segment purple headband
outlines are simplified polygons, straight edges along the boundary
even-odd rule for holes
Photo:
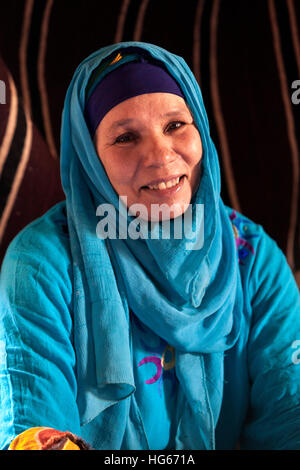
[[[88,98],[85,109],[85,117],[92,139],[100,122],[108,111],[121,102],[132,97],[143,94],[159,92],[170,93],[180,96],[184,99],[184,95],[176,82],[169,73],[159,66],[146,62],[130,62],[120,66],[104,77],[95,88],[90,97]]]

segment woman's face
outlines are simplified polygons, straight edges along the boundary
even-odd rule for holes
[[[139,211],[140,217],[147,220],[162,220],[179,216],[184,212],[199,184],[200,178],[200,164],[202,156],[202,145],[200,135],[193,122],[193,118],[184,100],[179,96],[168,93],[152,93],[137,96],[120,103],[108,112],[102,120],[97,129],[94,140],[97,152],[113,187],[120,197],[127,196],[127,207],[137,203],[143,205],[144,210]],[[154,214],[154,205],[160,205],[163,209],[158,218]]]

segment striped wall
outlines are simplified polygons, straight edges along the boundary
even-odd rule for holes
[[[222,197],[227,204],[264,226],[267,232],[275,239],[286,255],[289,263],[300,283],[299,160],[300,136],[300,106],[291,102],[292,83],[300,77],[300,2],[296,0],[159,0],[111,0],[105,3],[94,0],[12,0],[1,7],[0,26],[0,79],[6,83],[7,104],[0,104],[0,236],[2,257],[11,238],[24,226],[64,197],[59,180],[59,140],[61,112],[67,86],[78,63],[93,50],[114,42],[130,40],[139,40],[154,43],[184,57],[192,69],[201,88],[211,125],[211,133],[219,153],[222,175]]]

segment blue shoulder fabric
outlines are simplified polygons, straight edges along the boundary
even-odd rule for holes
[[[265,234],[259,240],[249,282],[248,295],[251,300],[252,312],[251,329],[249,334],[248,349],[248,357],[249,377],[251,385],[250,407],[241,442],[244,448],[257,449],[300,449],[300,364],[295,355],[297,344],[300,356],[300,299],[298,287],[291,271],[282,252],[271,238]]]
[[[70,264],[69,241],[62,231],[59,237],[56,224],[65,217],[63,213],[57,214],[60,204],[50,210],[46,216],[33,222],[17,235],[7,250],[1,269],[0,298],[0,409],[0,448],[6,449],[14,437],[30,427],[43,426],[64,430],[72,429],[74,433],[80,434],[80,420],[76,401],[77,387],[75,375],[75,366],[76,360],[73,346],[72,306],[72,268]],[[56,220],[51,220],[54,213]]]

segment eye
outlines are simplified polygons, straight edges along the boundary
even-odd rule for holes
[[[186,123],[182,121],[173,121],[169,123],[166,129],[167,132],[170,131],[176,130],[184,126]]]
[[[120,143],[120,144],[133,142],[134,141],[137,139],[137,136],[131,132],[128,132],[121,135],[116,138],[114,143]]]

